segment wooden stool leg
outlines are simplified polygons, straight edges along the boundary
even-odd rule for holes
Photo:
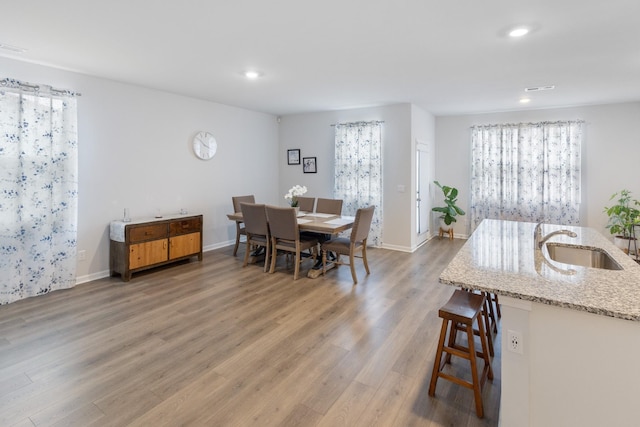
[[[444,344],[447,332],[448,322],[446,319],[443,319],[439,341],[431,379],[430,384],[429,390],[428,392],[429,396],[434,396],[437,381],[441,367],[440,367]]]
[[[470,356],[469,360],[471,367],[472,380],[477,417],[483,418],[483,406],[481,393],[480,386],[480,381],[478,377],[477,365],[477,361],[474,340],[474,334],[472,325],[466,325],[467,334],[468,338],[468,345]],[[479,320],[479,324],[481,323]]]
[[[491,334],[492,329],[490,319],[489,308],[491,304],[490,300],[485,299],[484,307],[481,313],[485,328],[484,328],[486,333],[489,351],[490,356],[494,356],[493,338]]]
[[[492,296],[492,300],[495,304],[495,308],[496,312],[498,318],[501,318],[501,313],[500,306],[497,294],[491,294]]]
[[[494,309],[493,301],[493,297],[491,293],[486,292],[484,293],[486,300],[487,304],[486,305],[488,309],[488,313],[491,327],[489,331],[497,334],[497,321]]]
[[[451,322],[451,328],[450,328],[448,344],[447,344],[449,348],[454,348],[456,344],[458,328],[458,324],[456,322],[452,321]],[[446,353],[444,363],[445,364],[450,364],[451,362],[451,353],[447,352]]]
[[[491,366],[491,362],[489,357],[488,346],[488,342],[483,325],[478,318],[478,328],[480,332],[480,337],[482,352],[479,356],[483,358],[485,365],[483,369],[482,381],[484,384],[484,377],[486,371],[486,376],[489,380],[493,380],[493,371]]]

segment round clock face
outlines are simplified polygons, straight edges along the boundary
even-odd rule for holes
[[[216,153],[217,149],[217,143],[213,135],[207,132],[200,132],[194,137],[193,144],[193,149],[196,156],[201,159],[206,160],[213,158]]]

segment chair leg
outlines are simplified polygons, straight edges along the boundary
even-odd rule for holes
[[[234,248],[233,252],[233,256],[236,256],[238,248],[239,248],[240,240],[240,226],[238,222],[236,222],[236,239]]]
[[[351,250],[349,255],[350,265],[351,272],[354,284],[354,285],[357,284],[357,277],[355,269],[354,257],[353,250]]]
[[[275,239],[271,239],[271,245],[272,251],[271,260],[270,273],[274,273],[277,255],[277,249]]]
[[[299,271],[301,258],[301,254],[299,249],[298,249],[295,254],[295,258],[294,263],[295,261],[294,272],[294,280],[297,280],[298,278]]]
[[[367,274],[370,274],[370,272],[368,264],[366,248],[366,238],[363,242],[362,255],[363,259],[363,263]]]
[[[263,271],[266,273],[268,269],[268,262],[270,259],[270,251],[271,247],[270,246],[270,242],[268,238],[266,244],[265,253],[264,266]]]
[[[248,261],[250,252],[250,247],[249,238],[247,235],[246,248],[244,258],[243,267],[245,267],[248,265]],[[234,251],[234,257],[235,255],[235,249]]]

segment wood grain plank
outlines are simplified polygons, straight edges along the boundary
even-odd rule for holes
[[[495,379],[484,388],[485,419],[476,418],[472,392],[447,381],[439,381],[435,398],[426,395],[441,321],[436,313],[452,293],[452,288],[438,283],[438,276],[465,241],[435,238],[411,254],[378,249],[368,251],[372,275],[366,276],[359,265],[359,283],[354,287],[349,268],[340,267],[315,280],[302,277],[294,282],[282,259],[278,273],[266,275],[257,264],[242,268],[242,257],[234,257],[230,247],[204,253],[203,262],[185,262],[139,273],[127,284],[116,278],[107,278],[0,307],[0,425],[77,426],[209,425],[224,426],[252,425],[359,426],[379,425],[416,426],[442,425],[495,426],[498,422],[500,391],[500,350],[493,361]],[[463,361],[453,362],[451,369],[463,375],[468,368]]]

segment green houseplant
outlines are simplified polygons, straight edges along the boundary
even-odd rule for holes
[[[432,211],[438,212],[442,214],[440,217],[446,226],[451,226],[452,223],[457,222],[456,215],[465,215],[465,212],[461,208],[456,205],[458,193],[457,188],[441,185],[438,181],[434,181],[434,184],[442,190],[444,195],[444,200],[445,206],[433,207]]]
[[[630,246],[630,242],[634,225],[640,224],[640,211],[635,207],[640,205],[638,200],[632,199],[630,191],[624,189],[611,195],[610,201],[615,199],[615,204],[609,207],[605,207],[604,211],[609,218],[608,223],[606,226],[614,237],[614,243],[624,250],[628,250]]]

